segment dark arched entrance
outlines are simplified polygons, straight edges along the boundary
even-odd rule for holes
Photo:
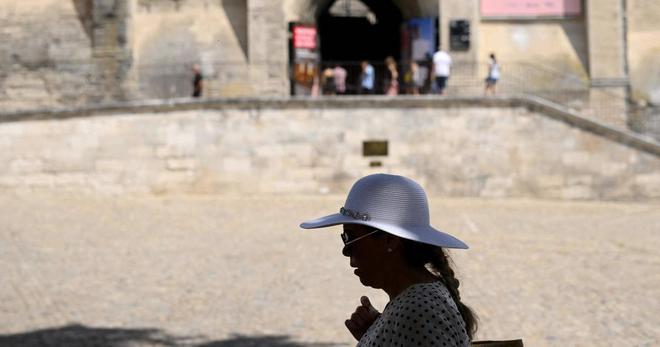
[[[377,75],[381,72],[384,59],[389,56],[399,60],[401,48],[400,43],[400,33],[403,17],[398,7],[390,0],[360,0],[374,14],[372,18],[361,16],[339,16],[331,13],[330,10],[337,0],[330,1],[322,8],[318,9],[317,25],[319,30],[321,59],[324,67],[338,62],[347,69],[349,73],[348,84],[355,85],[356,79],[359,74],[359,62],[368,59],[377,70]]]
[[[402,21],[402,16],[397,6],[389,0],[360,0],[375,14],[375,23],[371,23],[367,17],[348,17],[334,16],[329,11],[335,1],[328,3],[325,8],[320,9],[320,14],[317,21],[319,30],[321,45],[321,60],[326,61],[357,61],[365,59],[372,60],[382,60],[389,55],[398,60],[400,53],[400,29]]]

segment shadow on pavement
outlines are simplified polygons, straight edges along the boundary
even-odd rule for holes
[[[101,328],[74,324],[56,328],[50,328],[15,334],[0,335],[0,346],[5,347],[116,347],[149,346],[158,347],[162,346],[185,347],[264,347],[268,346],[277,347],[319,347],[340,346],[343,344],[329,343],[303,343],[291,341],[289,336],[283,335],[248,336],[236,335],[224,340],[208,341],[202,336],[179,337],[168,334],[158,329]]]
[[[289,340],[289,336],[281,335],[255,336],[252,337],[240,335],[236,335],[229,339],[199,344],[196,344],[195,347],[263,347],[267,346],[280,347],[319,347],[340,346],[344,346],[343,344],[323,343],[302,343]]]

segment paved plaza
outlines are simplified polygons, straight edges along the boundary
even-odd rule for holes
[[[338,210],[344,199],[340,196],[289,196],[225,197],[207,196],[111,197],[35,194],[3,194],[0,199],[0,346],[172,346],[221,347],[276,346],[280,347],[354,345],[342,323],[358,303],[360,295],[368,295],[380,310],[386,304],[385,294],[362,287],[340,252],[339,228],[304,232],[297,227],[300,221]],[[472,249],[452,251],[461,285],[462,298],[480,315],[479,339],[524,339],[526,346],[659,346],[660,338],[660,203],[538,201],[534,200],[487,200],[431,198],[432,223],[466,241]]]

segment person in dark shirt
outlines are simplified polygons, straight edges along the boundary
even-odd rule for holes
[[[203,88],[203,77],[200,70],[200,66],[198,64],[194,64],[192,68],[193,74],[193,90],[192,97],[201,97]]]

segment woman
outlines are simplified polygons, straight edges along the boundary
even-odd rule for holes
[[[434,229],[429,223],[429,212],[426,194],[420,185],[405,177],[385,174],[377,174],[364,177],[355,183],[339,213],[323,217],[300,224],[303,229],[319,228],[342,224],[343,254],[350,258],[350,264],[363,285],[384,290],[391,298],[382,313],[378,312],[364,295],[361,299],[361,304],[344,324],[358,341],[358,346],[468,346],[476,329],[476,316],[460,299],[459,282],[455,277],[444,248],[469,248],[466,244],[452,236]]]
[[[494,53],[489,54],[488,69],[488,74],[485,80],[485,88],[484,95],[494,95],[496,92],[496,84],[500,77],[500,68],[495,57]]]
[[[397,68],[396,61],[389,55],[385,60],[386,69],[385,73],[384,86],[384,90],[386,95],[394,96],[398,95],[398,80],[399,76]]]

